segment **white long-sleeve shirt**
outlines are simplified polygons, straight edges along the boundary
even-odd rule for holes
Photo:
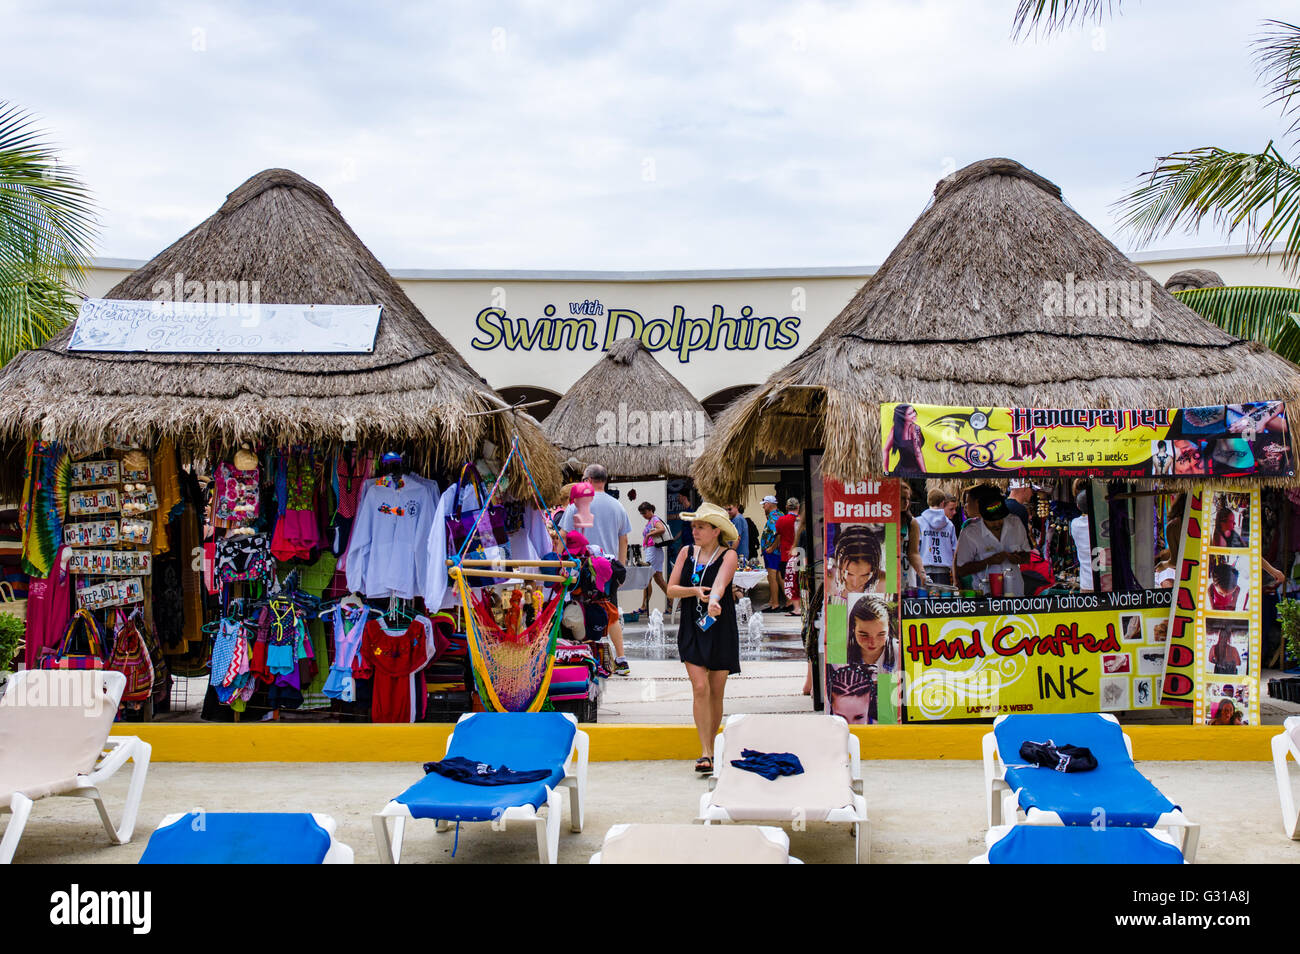
[[[429,534],[437,512],[437,484],[408,474],[396,486],[383,479],[371,483],[362,494],[347,551],[346,576],[349,589],[369,597],[395,596],[410,600],[420,593],[422,581],[426,578]]]

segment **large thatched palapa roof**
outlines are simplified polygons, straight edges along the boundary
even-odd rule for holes
[[[832,478],[857,479],[881,473],[880,403],[1038,407],[1160,407],[1197,406],[1300,397],[1300,370],[1257,343],[1235,339],[1185,307],[1061,200],[1060,188],[1010,159],[986,159],[961,170],[937,184],[932,202],[873,276],[809,348],[723,415],[692,473],[710,499],[735,499],[755,454],[823,447],[823,473]],[[1080,289],[1085,281],[1136,283],[1150,304],[1139,313],[1063,314],[1047,306],[1049,282]]]
[[[558,450],[561,460],[576,459],[580,467],[590,463],[603,464],[614,478],[628,479],[687,474],[712,425],[702,406],[685,387],[654,358],[639,338],[626,338],[615,341],[601,359],[569,389],[543,423],[545,433]]]
[[[273,169],[257,174],[231,193],[218,211],[107,292],[109,299],[150,300],[159,296],[155,284],[175,282],[178,273],[187,282],[255,283],[262,303],[381,304],[383,309],[372,354],[197,354],[69,352],[70,327],[37,350],[21,353],[0,372],[0,437],[21,438],[40,433],[76,444],[102,444],[118,433],[146,443],[166,436],[181,446],[205,449],[210,440],[337,443],[350,439],[365,447],[408,446],[430,459],[451,465],[477,453],[486,438],[504,451],[515,434],[545,492],[559,488],[559,469],[537,422],[519,411],[470,416],[506,405],[435,329],[350,228],[324,190],[289,170]]]

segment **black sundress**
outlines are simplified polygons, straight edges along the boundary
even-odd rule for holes
[[[680,600],[680,623],[678,631],[679,658],[685,663],[691,663],[713,671],[725,671],[733,675],[740,673],[739,639],[734,600],[729,588],[720,600],[721,613],[710,628],[702,632],[697,626],[699,598],[690,597]],[[696,546],[689,546],[679,585],[690,587],[697,550]],[[721,567],[726,551],[720,550],[704,574],[700,585],[711,587]]]

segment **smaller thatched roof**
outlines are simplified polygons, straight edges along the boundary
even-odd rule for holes
[[[822,474],[835,479],[862,479],[882,473],[880,404],[892,402],[956,406],[1123,408],[1193,407],[1269,399],[1295,402],[1300,396],[1300,369],[1257,343],[1234,338],[1177,300],[1063,201],[1060,188],[1011,159],[980,160],[937,183],[931,203],[875,273],[808,349],[723,414],[691,473],[709,499],[737,499],[755,457],[823,447]],[[1081,307],[1062,308],[1069,288]]]
[[[576,459],[579,468],[591,463],[603,464],[613,478],[632,479],[686,474],[713,426],[707,413],[690,392],[654,358],[638,338],[627,338],[616,341],[601,359],[569,389],[543,423],[544,432],[558,450],[561,461]]]
[[[1175,273],[1168,278],[1164,284],[1165,289],[1171,293],[1184,290],[1211,287],[1224,287],[1224,282],[1218,273],[1212,270],[1204,269],[1186,269]]]

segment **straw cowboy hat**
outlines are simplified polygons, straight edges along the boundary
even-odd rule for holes
[[[708,503],[702,503],[696,512],[683,512],[679,515],[681,520],[685,522],[692,522],[699,521],[708,523],[719,529],[723,542],[728,544],[734,542],[738,537],[738,532],[725,510],[716,504]]]

